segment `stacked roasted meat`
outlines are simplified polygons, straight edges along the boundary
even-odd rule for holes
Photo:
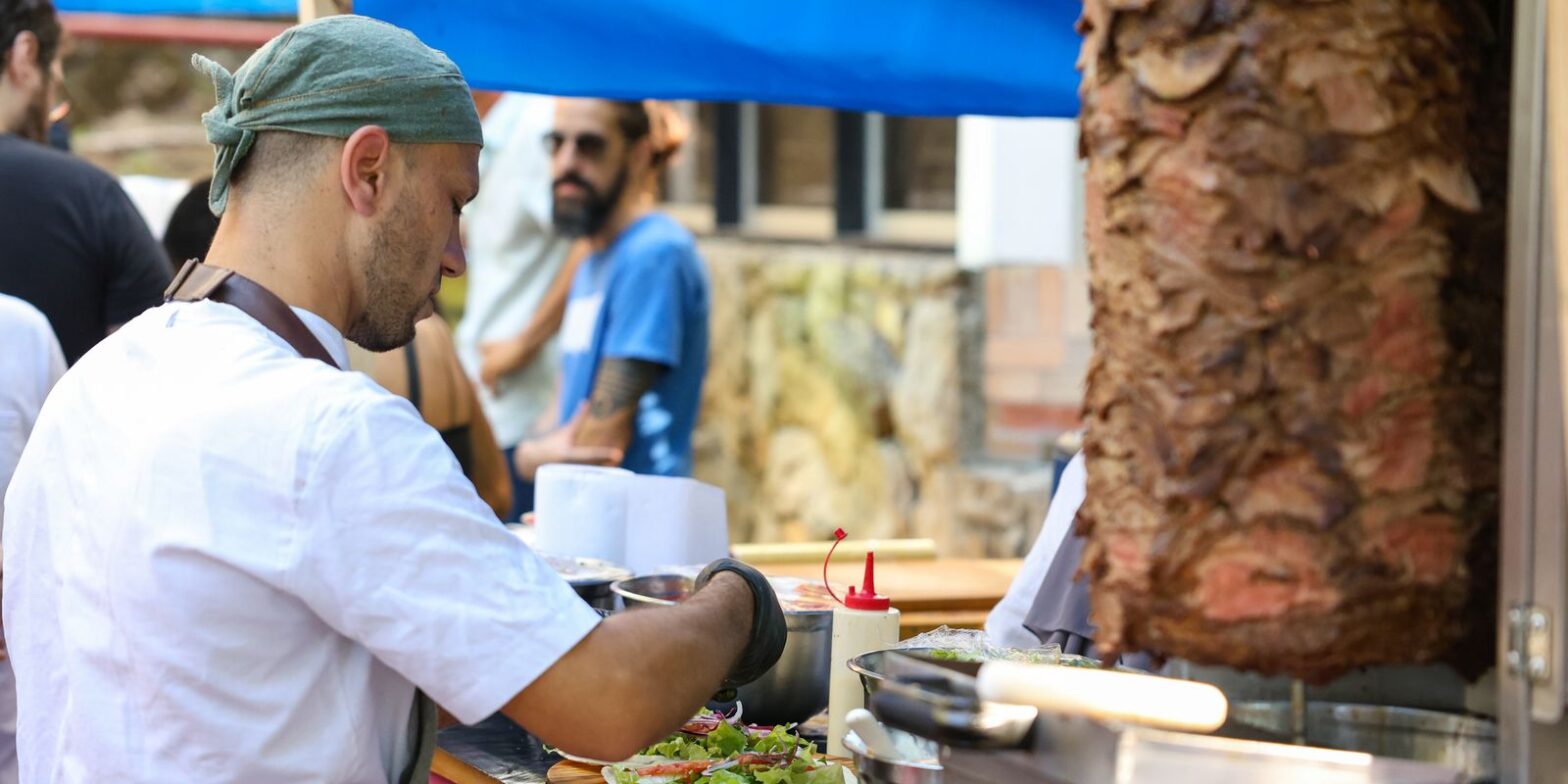
[[[1367,664],[1424,661],[1443,656],[1465,634],[1481,536],[1495,524],[1501,333],[1501,117],[1482,117],[1484,48],[1494,44],[1487,14],[1456,0],[1085,0],[1081,141],[1089,164],[1086,194],[1095,340],[1086,396],[1088,495],[1080,514],[1100,645],[1321,680]]]

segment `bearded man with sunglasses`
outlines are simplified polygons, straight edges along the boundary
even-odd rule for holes
[[[0,292],[25,300],[45,314],[71,364],[115,328],[158,303],[170,277],[167,261],[138,211],[113,177],[88,163],[47,146],[50,125],[58,103],[61,81],[60,51],[61,29],[50,0],[0,0],[0,173],[0,213],[6,217],[0,229]]]
[[[692,235],[669,216],[653,209],[659,177],[686,135],[685,124],[672,107],[661,101],[558,100],[554,128],[544,139],[552,158],[553,220],[560,233],[588,238],[592,253],[576,270],[559,338],[562,367],[559,408],[560,430],[519,446],[514,459],[519,474],[529,479],[540,465],[552,462],[615,462],[637,473],[687,477],[692,465],[691,435],[696,421],[708,351],[709,284]]]

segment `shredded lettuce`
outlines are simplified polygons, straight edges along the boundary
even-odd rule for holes
[[[843,768],[837,765],[829,764],[807,771],[802,764],[786,769],[760,770],[753,773],[756,784],[842,784],[845,780]]]
[[[675,735],[644,750],[641,754],[646,755],[678,760],[695,760],[712,759],[713,755],[705,745],[699,740],[680,735]]]
[[[805,778],[791,784],[843,784],[846,780],[843,767],[835,764],[829,764],[804,773]]]
[[[814,744],[793,734],[793,725],[778,725],[765,734],[755,735],[728,723],[722,723],[704,737],[681,734],[673,735],[645,749],[640,756],[676,761],[712,760],[716,763],[743,753],[752,752],[759,754],[795,754],[793,761],[786,768],[744,770],[737,768],[721,770],[696,778],[694,784],[842,784],[845,780],[843,768],[832,764],[823,764],[811,770],[806,769],[817,763]],[[635,768],[628,765],[614,769],[615,784],[640,784]]]
[[[730,756],[747,750],[749,737],[747,733],[727,723],[722,723],[706,736],[706,747],[716,758],[726,758]]]
[[[802,740],[781,725],[775,727],[766,735],[754,740],[752,748],[759,753],[787,753],[797,746],[809,745],[807,741]]]

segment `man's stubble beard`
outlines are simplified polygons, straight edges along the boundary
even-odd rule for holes
[[[418,240],[413,205],[410,201],[399,205],[388,217],[372,243],[369,262],[366,266],[366,305],[361,317],[349,327],[347,338],[367,350],[382,352],[402,347],[414,339],[417,317],[430,295],[431,280],[416,280],[416,272],[425,265],[418,249],[424,246]]]

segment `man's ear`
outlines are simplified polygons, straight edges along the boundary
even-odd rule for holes
[[[390,139],[384,128],[372,125],[359,128],[345,141],[340,158],[340,182],[352,209],[361,216],[371,216],[385,204],[393,158]]]
[[[4,75],[7,82],[19,88],[28,88],[30,79],[38,70],[39,40],[33,31],[22,31],[16,35],[6,53],[4,60]]]
[[[648,176],[655,168],[652,140],[647,134],[639,139],[627,150],[633,173],[638,177]]]

